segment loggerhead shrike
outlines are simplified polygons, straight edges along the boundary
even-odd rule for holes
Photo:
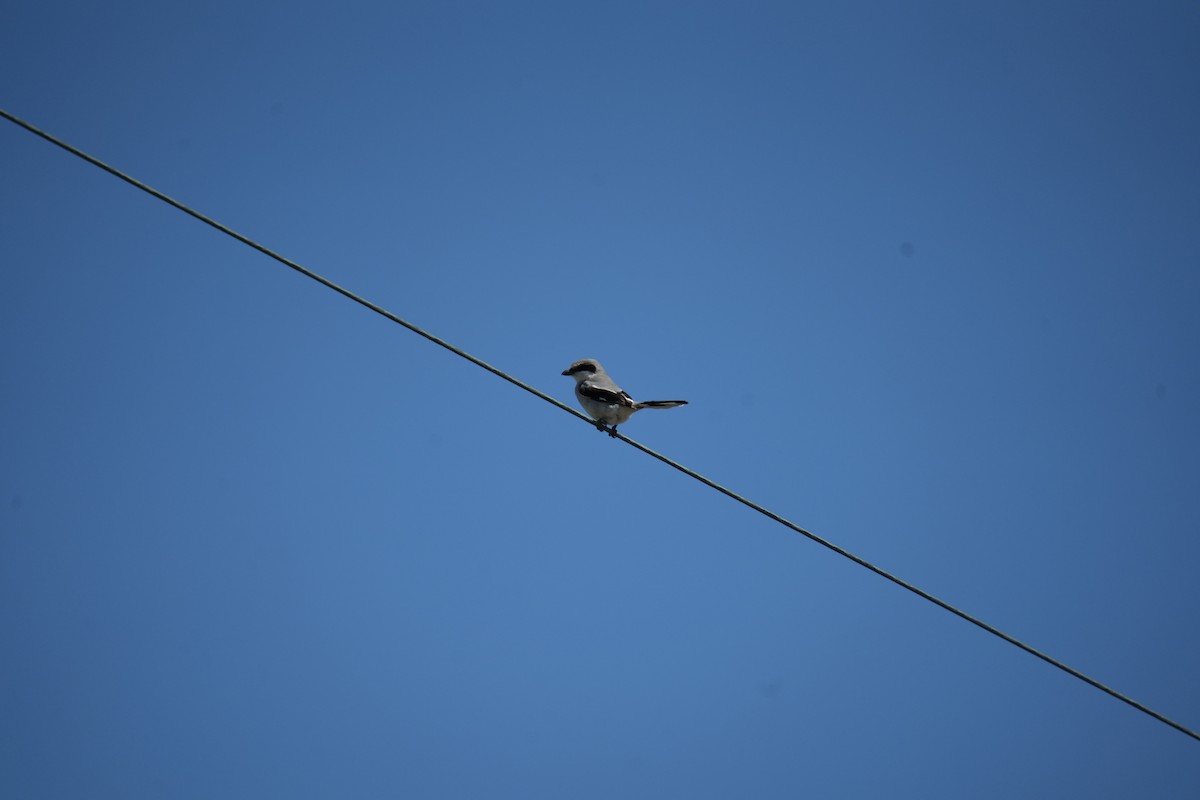
[[[583,409],[596,420],[598,430],[606,430],[604,423],[611,425],[610,436],[615,436],[618,425],[624,423],[634,412],[646,408],[672,408],[687,404],[684,400],[636,402],[611,379],[599,362],[593,359],[584,359],[575,362],[561,373],[565,376],[572,376],[576,381],[575,394]]]

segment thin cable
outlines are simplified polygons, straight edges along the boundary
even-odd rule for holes
[[[1076,678],[1198,741],[1200,734],[1180,724],[1121,693],[892,574],[700,474],[616,431],[609,430],[610,434],[650,456],[830,550]],[[561,402],[439,338],[312,271],[158,191],[0,108],[0,115],[17,125],[252,248],[396,323],[591,425],[597,425],[593,420]]]
[[[114,176],[271,258],[312,279],[395,323],[400,325],[476,365],[593,425],[590,418],[550,396],[409,322],[293,261],[107,164],[0,108],[0,116]]]
[[[1200,734],[1182,725],[1004,632],[890,573],[870,562],[797,525],[760,505],[657,452],[625,436],[618,431],[616,436],[636,448],[740,503],[760,513],[926,600],[973,624],[1055,667],[1199,741]]]

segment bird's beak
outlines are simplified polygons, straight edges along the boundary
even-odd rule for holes
[[[568,370],[564,370],[561,374],[564,376],[568,376],[572,374],[571,373],[569,369]]]

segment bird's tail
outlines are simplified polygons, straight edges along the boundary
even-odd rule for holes
[[[640,410],[644,408],[661,408],[659,409],[673,408],[687,404],[688,401],[678,400],[661,400],[657,401],[645,401],[637,402],[635,408]]]

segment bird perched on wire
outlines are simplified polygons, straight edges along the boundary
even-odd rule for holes
[[[688,403],[682,400],[656,401],[635,401],[613,381],[597,360],[583,359],[572,363],[561,375],[574,377],[576,381],[575,394],[582,408],[597,421],[597,429],[608,431],[610,436],[615,436],[618,425],[624,423],[634,412],[647,408],[674,408]],[[611,425],[611,429],[605,427],[605,423]]]

